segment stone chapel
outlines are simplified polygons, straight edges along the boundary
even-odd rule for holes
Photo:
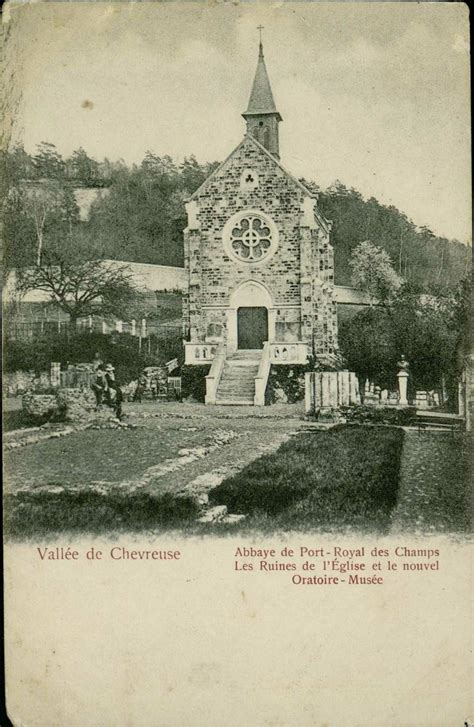
[[[256,72],[247,109],[242,115],[246,124],[246,135],[225,160],[194,193],[186,205],[188,224],[184,234],[185,283],[183,300],[186,364],[212,364],[207,380],[206,403],[262,403],[270,366],[304,364],[311,355],[323,362],[331,359],[337,350],[337,315],[334,297],[334,264],[330,236],[331,224],[318,209],[317,196],[287,171],[280,162],[279,128],[282,118],[275,104],[260,41]]]

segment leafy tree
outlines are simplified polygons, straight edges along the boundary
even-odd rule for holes
[[[90,157],[81,146],[79,149],[74,151],[66,163],[69,176],[75,181],[87,187],[93,186],[96,184],[99,177],[99,165],[97,161]]]
[[[394,350],[405,355],[410,364],[411,383],[415,389],[429,390],[439,388],[443,376],[451,378],[455,375],[456,347],[456,333],[453,327],[453,297],[419,295],[418,291],[412,289],[409,285],[405,285],[396,297],[390,311],[390,327]]]
[[[465,280],[454,294],[432,295],[421,294],[418,287],[406,283],[401,286],[388,306],[367,308],[341,324],[339,331],[339,345],[349,367],[364,381],[368,379],[385,388],[395,388],[399,357],[404,354],[410,365],[410,384],[413,389],[430,390],[439,388],[443,379],[447,382],[452,398],[455,398],[458,378],[469,352],[470,286]]]
[[[343,322],[339,327],[339,342],[340,350],[350,370],[355,372],[361,381],[362,387],[367,379],[384,388],[394,388],[396,381],[395,376],[397,371],[396,364],[401,352],[396,350],[394,343],[390,326],[390,316],[387,309],[371,307],[362,310],[350,319]]]
[[[370,298],[370,306],[376,302],[385,303],[389,301],[400,286],[401,280],[393,268],[389,256],[386,251],[372,244],[368,241],[363,241],[355,248],[350,263],[352,271],[352,284],[366,292]]]
[[[65,170],[65,163],[61,156],[58,152],[55,145],[51,143],[42,141],[37,147],[37,151],[33,159],[33,164],[36,178],[41,179],[59,180],[64,178]]]
[[[4,150],[0,150],[1,176],[2,187],[7,187],[16,186],[23,180],[34,178],[34,168],[32,158],[24,149],[22,145],[17,145],[9,151]]]
[[[195,158],[192,154],[192,156],[185,158],[180,168],[181,176],[181,187],[188,195],[192,194],[205,180],[209,175],[219,164],[215,162],[210,164],[200,165]]]

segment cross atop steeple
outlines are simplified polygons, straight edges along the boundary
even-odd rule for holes
[[[279,158],[278,123],[283,119],[276,108],[265,63],[263,52],[262,35],[263,26],[259,24],[258,29],[260,34],[259,53],[256,71],[247,109],[243,116],[247,123],[247,131],[257,138],[273,155]]]

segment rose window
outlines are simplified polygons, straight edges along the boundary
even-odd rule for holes
[[[263,212],[257,209],[246,209],[233,215],[225,224],[222,233],[224,248],[229,257],[241,263],[258,264],[262,262],[267,262],[277,250],[279,238],[278,229],[272,219]]]
[[[270,229],[260,217],[252,216],[248,216],[242,218],[233,228],[230,236],[232,249],[235,255],[239,258],[246,261],[257,261],[261,259],[265,256],[271,245],[271,233]]]

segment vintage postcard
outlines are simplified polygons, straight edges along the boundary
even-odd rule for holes
[[[469,12],[464,3],[358,2],[196,2],[9,2],[4,7],[2,27],[2,113],[3,407],[6,708],[11,725],[24,727],[474,727],[472,508],[471,191]]]

